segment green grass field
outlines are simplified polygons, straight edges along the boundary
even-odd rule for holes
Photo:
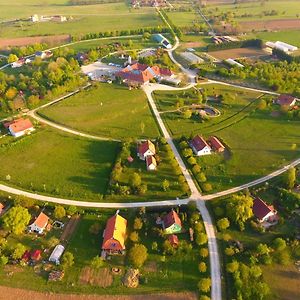
[[[52,120],[78,130],[96,135],[108,137],[116,139],[121,139],[130,137],[139,138],[154,138],[159,136],[159,131],[151,112],[145,94],[140,90],[129,90],[125,86],[117,85],[101,84],[96,88],[92,88],[75,95],[65,100],[60,103],[47,108],[40,111],[41,114]],[[144,123],[144,130],[142,127]]]
[[[42,193],[51,194],[60,197],[67,197],[81,200],[100,201],[99,195],[106,192],[107,187],[112,165],[117,153],[118,144],[114,142],[102,142],[83,139],[46,128],[42,129],[38,129],[33,135],[12,141],[5,146],[6,139],[1,139],[0,157],[5,163],[1,164],[0,175],[1,181],[24,189]],[[7,174],[11,176],[10,182],[5,181]]]
[[[209,156],[199,157],[198,161],[207,177],[209,182],[213,185],[214,191],[218,191],[245,183],[272,172],[276,169],[290,161],[299,157],[299,146],[295,149],[291,146],[298,141],[300,135],[297,130],[300,128],[300,122],[296,120],[288,121],[286,117],[272,117],[270,110],[260,111],[256,110],[258,100],[254,100],[260,95],[246,91],[230,90],[225,86],[223,90],[215,87],[213,92],[211,85],[207,95],[225,93],[235,96],[226,101],[230,101],[221,105],[207,102],[221,111],[221,116],[201,123],[199,117],[193,117],[190,119],[184,119],[182,115],[178,113],[166,113],[162,114],[164,120],[169,130],[174,137],[178,138],[182,135],[188,136],[199,134],[207,138],[212,135],[219,137],[227,146],[229,150],[225,155],[220,155],[214,154]],[[157,102],[160,110],[169,108],[172,101],[178,101],[175,94],[169,98],[165,94],[161,93],[159,97],[155,96]]]
[[[0,27],[0,38],[9,38],[29,36],[68,34],[74,35],[77,34],[84,34],[92,32],[102,32],[116,30],[127,30],[145,27],[150,27],[162,25],[161,19],[157,15],[153,8],[146,8],[139,10],[130,10],[128,6],[124,3],[116,3],[92,5],[73,6],[69,6],[66,1],[59,1],[56,3],[46,3],[42,6],[37,0],[25,5],[21,0],[8,4],[4,1],[0,1],[1,21],[10,20],[18,18],[28,18],[34,14],[47,16],[56,15],[63,15],[67,17],[72,16],[72,20],[63,23],[49,22],[44,22],[34,23],[27,21],[20,21],[13,23],[3,23]],[[126,18],[126,22],[119,21]]]
[[[168,17],[169,17],[176,26],[181,27],[186,27],[193,26],[194,23],[203,23],[203,20],[200,15],[193,11],[189,12],[186,12],[174,11],[172,12],[167,12]]]
[[[265,1],[263,6],[260,1],[240,3],[238,4],[207,5],[205,11],[210,11],[218,13],[222,13],[233,12],[237,17],[236,19],[240,21],[262,20],[273,19],[296,19],[298,14],[300,13],[299,1],[293,0],[287,0],[283,1],[279,0],[272,0],[268,1]],[[263,11],[271,11],[274,10],[278,11],[278,15],[272,16],[265,16],[261,17]],[[240,17],[244,14],[251,14],[254,16],[248,17]]]

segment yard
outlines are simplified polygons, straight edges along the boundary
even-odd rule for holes
[[[148,104],[145,94],[140,90],[129,90],[124,86],[112,84],[99,84],[99,86],[91,88],[85,91],[79,93],[57,104],[40,111],[41,115],[56,122],[81,131],[83,132],[115,139],[122,139],[130,137],[139,138],[154,138],[160,135],[156,124]]]

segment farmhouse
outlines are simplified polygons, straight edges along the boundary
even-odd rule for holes
[[[199,64],[204,62],[204,60],[198,56],[193,53],[189,52],[184,52],[180,54],[185,60],[191,64]]]
[[[287,107],[291,107],[295,106],[297,99],[294,97],[290,95],[282,94],[281,94],[276,101],[276,103],[280,105],[280,106]]]
[[[254,199],[253,206],[252,211],[253,209],[253,214],[258,218],[259,222],[274,222],[277,218],[277,212],[274,208],[273,206],[270,206],[266,204],[263,200],[258,197]]]
[[[34,131],[34,128],[30,120],[29,119],[25,119],[21,118],[10,122],[7,122],[3,124],[5,128],[9,131],[11,135],[15,137],[19,137],[24,135],[29,134]]]
[[[108,219],[105,230],[104,230],[103,234],[103,238],[102,249],[105,253],[112,254],[124,254],[125,246],[125,241],[127,224],[127,220],[119,215],[118,212],[115,215]]]
[[[168,40],[169,39],[166,39],[163,35],[159,34],[155,34],[153,37],[154,40],[160,44],[165,48],[167,49],[171,49],[172,47],[172,46]]]
[[[181,220],[180,219],[177,213],[173,210],[165,216],[162,223],[164,231],[167,234],[172,234],[176,233],[181,232],[182,226]]]
[[[155,146],[150,140],[146,140],[148,141],[143,142],[138,145],[138,154],[137,152],[138,157],[142,160],[146,160],[147,156],[152,156],[156,154],[156,151]]]
[[[172,71],[168,69],[164,69],[157,66],[155,66],[149,67],[148,65],[136,63],[132,65],[129,65],[120,71],[116,73],[116,77],[118,77],[122,79],[124,83],[125,83],[129,85],[142,85],[148,83],[149,83],[150,80],[154,78],[161,79],[165,77],[170,77],[173,75]]]
[[[195,155],[200,156],[207,155],[211,154],[211,148],[208,144],[204,139],[204,138],[197,135],[191,140],[190,145],[193,150],[193,153],[194,151]]]
[[[213,136],[212,135],[209,139],[209,143],[212,149],[215,151],[221,153],[219,152],[224,152],[225,148],[225,146],[221,143],[217,137]]]
[[[22,67],[25,63],[26,59],[25,61],[25,58],[19,58],[19,59],[11,64],[12,69],[13,68],[17,68]]]
[[[156,170],[157,166],[157,163],[155,158],[153,157],[155,156],[150,156],[150,155],[146,157],[146,166],[148,171],[151,171]]]
[[[59,263],[60,265],[60,259],[65,249],[64,246],[63,246],[59,244],[59,245],[56,246],[51,254],[49,258],[49,262],[53,262],[58,265]]]
[[[32,224],[28,226],[28,230],[29,232],[33,232],[41,234],[43,233],[48,223],[49,219],[49,217],[45,214],[42,211],[37,218],[36,218]]]
[[[144,6],[144,7],[148,6],[153,7],[163,7],[167,5],[167,1],[165,0],[132,0],[131,3],[132,7],[136,8]]]
[[[38,51],[35,53],[35,57],[41,58],[42,59],[46,59],[52,57],[53,55],[52,51],[48,50],[46,51]]]

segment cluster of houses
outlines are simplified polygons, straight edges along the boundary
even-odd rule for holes
[[[155,66],[151,67],[145,64],[136,63],[129,65],[124,68],[116,73],[116,77],[121,78],[122,82],[129,86],[140,86],[148,83],[152,80],[155,79],[159,81],[166,81],[178,85],[180,82],[180,80],[176,79],[174,73],[170,69],[162,68]]]
[[[133,8],[146,7],[164,7],[168,5],[168,2],[165,0],[132,0],[131,3],[131,4]]]
[[[299,101],[300,100],[291,95],[283,94],[281,94],[274,102],[282,107],[286,107],[290,109],[293,108],[297,108],[296,105],[297,101]]]
[[[29,119],[19,118],[19,119],[11,121],[5,122],[3,124],[4,128],[14,137],[19,137],[30,134],[35,130],[33,125]]]
[[[146,163],[146,167],[148,171],[153,171],[157,169],[157,162],[155,158],[156,151],[155,146],[150,140],[146,140],[146,141],[139,143],[137,148],[137,155],[140,159],[145,161]]]
[[[202,137],[198,135],[197,135],[190,141],[190,145],[195,155],[198,156],[209,155],[213,153],[211,152],[216,152],[220,153],[224,152],[225,148],[225,147],[222,143],[217,137],[213,136],[209,137],[208,141],[207,141]]]
[[[19,68],[26,64],[28,64],[32,62],[32,59],[28,57],[27,58],[23,57],[21,57],[16,61],[12,63],[11,62],[11,67],[14,68]],[[39,51],[35,52],[35,55],[34,55],[36,58],[47,59],[53,56],[53,52],[49,50],[45,50],[47,51]]]
[[[235,37],[229,36],[214,36],[213,35],[212,40],[214,44],[219,44],[233,42],[239,41],[239,39]]]
[[[298,50],[298,47],[296,46],[291,45],[284,42],[279,41],[273,42],[269,42],[271,41],[267,42],[266,41],[266,46],[272,49],[277,49],[282,51],[286,53],[290,53]]]
[[[102,252],[101,255],[104,259],[108,255],[120,254],[124,254],[126,249],[125,245],[127,226],[127,220],[119,215],[119,210],[115,215],[108,219],[105,229],[103,233],[103,240],[101,248]],[[175,233],[180,233],[182,229],[182,224],[180,219],[177,213],[173,210],[164,217],[158,219],[156,223],[163,226],[164,233],[168,235],[168,239],[173,247],[178,245],[178,238]]]

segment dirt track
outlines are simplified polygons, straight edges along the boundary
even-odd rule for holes
[[[163,294],[149,295],[125,296],[105,296],[83,295],[70,295],[56,294],[42,293],[38,292],[12,288],[0,286],[0,300],[14,300],[18,299],[27,300],[79,300],[83,299],[86,300],[196,300],[197,298],[195,294],[191,293],[178,293],[174,294],[170,293]]]

